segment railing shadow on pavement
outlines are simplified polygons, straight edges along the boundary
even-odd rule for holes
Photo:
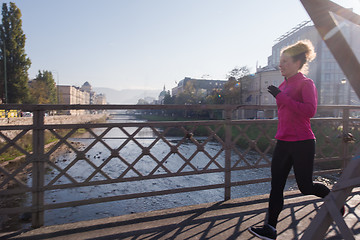
[[[250,226],[262,224],[264,219],[267,206],[267,194],[262,196],[211,203],[173,209],[150,212],[84,222],[39,228],[32,230],[12,233],[2,237],[6,239],[100,239],[150,239],[154,240],[163,239],[256,239],[246,229]],[[297,191],[285,192],[285,203],[283,212],[280,216],[278,229],[279,239],[300,239],[307,227],[314,217],[322,204],[322,200],[311,196],[304,196]],[[355,235],[360,235],[360,213],[359,209],[360,203],[360,188],[356,188],[349,197],[345,219],[351,219],[354,224],[350,227]],[[336,225],[331,225],[325,237],[329,240],[343,239]]]

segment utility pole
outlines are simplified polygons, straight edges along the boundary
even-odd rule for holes
[[[57,104],[60,104],[60,94],[59,89],[60,91],[59,86],[59,72],[56,70],[52,70],[52,72],[56,72],[57,76],[57,83],[56,87],[57,93]]]

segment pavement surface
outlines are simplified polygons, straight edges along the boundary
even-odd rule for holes
[[[134,214],[102,219],[50,226],[0,234],[0,239],[64,239],[68,240],[77,239],[101,239],[108,240],[115,239],[142,240],[175,239],[179,240],[192,239],[209,239],[213,240],[236,239],[242,240],[251,239],[258,239],[247,231],[248,226],[263,225],[266,215],[268,195],[261,195],[224,201],[156,211]],[[285,206],[279,218],[278,231],[278,240],[300,239],[323,203],[321,199],[311,196],[304,196],[298,191],[285,192]],[[360,239],[360,188],[356,188],[348,198],[344,218],[347,225],[352,231],[355,239]],[[343,238],[337,227],[334,223],[329,229],[324,239],[334,240]]]

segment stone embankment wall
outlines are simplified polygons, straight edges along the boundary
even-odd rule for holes
[[[45,124],[76,124],[96,122],[101,120],[105,121],[108,115],[106,114],[86,114],[82,115],[68,115],[50,116],[46,116],[45,119]],[[32,125],[33,123],[33,118],[31,117],[22,117],[20,118],[1,118],[0,121],[0,126],[21,125]],[[4,135],[12,139],[19,133],[19,130],[13,131],[1,131]],[[6,141],[4,139],[4,138],[0,137],[0,142]]]

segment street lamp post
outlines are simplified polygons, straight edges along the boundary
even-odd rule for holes
[[[351,105],[351,88],[350,84],[348,84],[347,89],[347,98],[348,96],[347,101],[347,103],[345,104],[350,105]],[[347,83],[347,79],[344,77],[341,81],[342,84],[346,84]],[[345,88],[344,91],[345,93]]]
[[[7,70],[6,61],[7,63],[6,56],[6,50],[5,37],[3,41],[4,47],[3,45],[4,49],[4,82],[5,98],[5,102],[7,105],[8,101],[7,85]]]
[[[341,89],[343,85],[344,86],[346,82],[346,80],[344,77],[339,83],[335,84],[336,89],[335,100],[335,105],[340,105],[340,87]],[[339,109],[336,111],[338,116],[340,113]],[[344,92],[344,88],[342,91]]]
[[[57,103],[60,104],[60,96],[59,81],[59,73],[60,72],[56,71],[57,75]]]
[[[339,105],[340,103],[340,89],[342,85],[343,87],[346,82],[346,80],[344,77],[340,82],[335,85],[336,89],[335,101],[335,105]]]

